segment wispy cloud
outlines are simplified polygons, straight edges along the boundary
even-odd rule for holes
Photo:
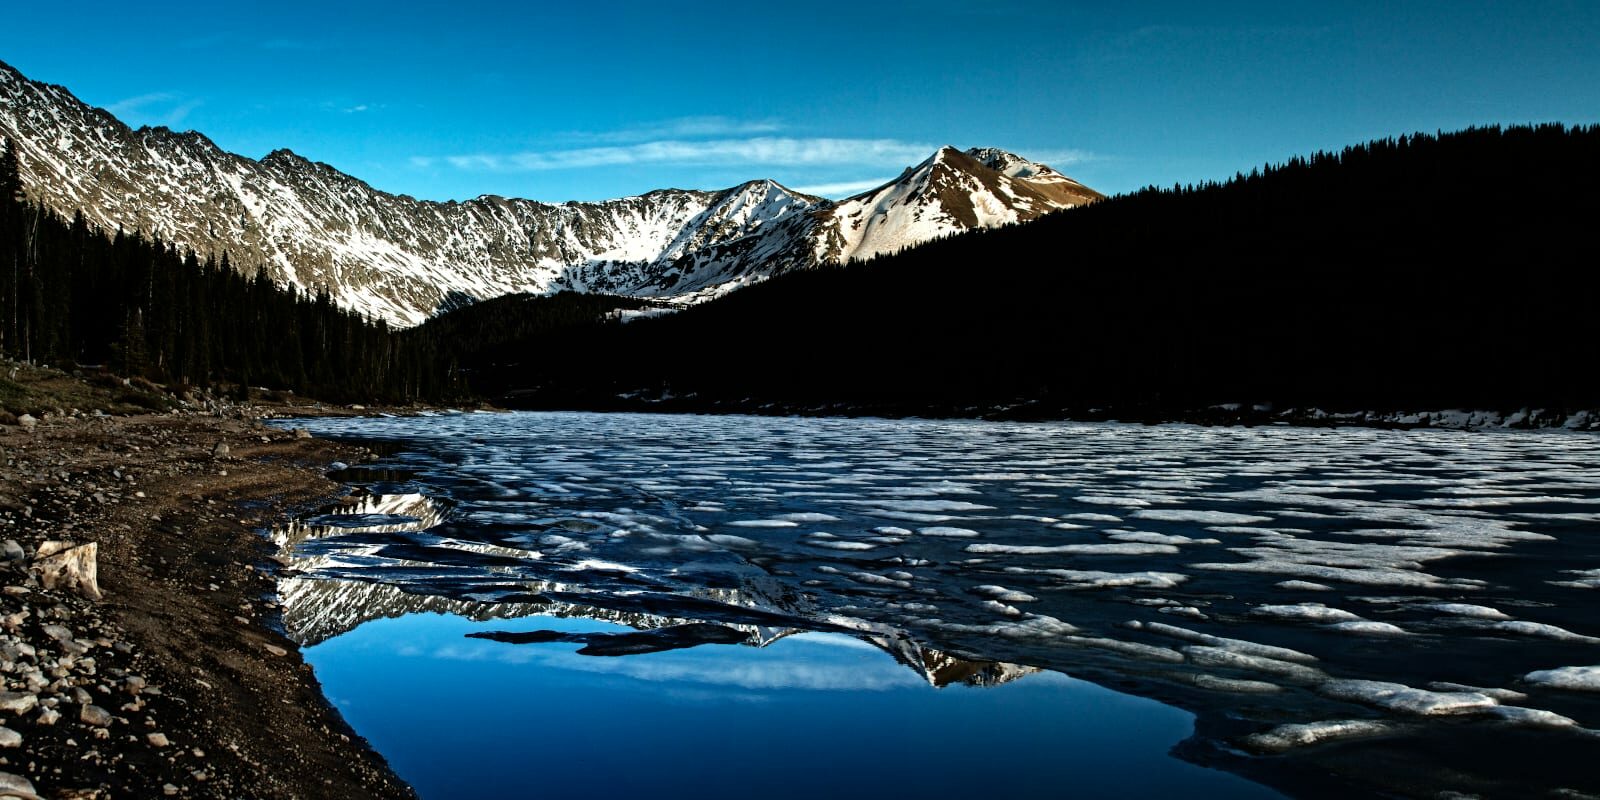
[[[636,144],[500,154],[467,154],[438,157],[420,156],[410,159],[413,166],[428,167],[441,163],[464,171],[525,172],[641,164],[693,166],[722,166],[755,165],[798,167],[851,165],[862,166],[900,166],[922,160],[935,149],[933,145],[892,139],[764,137],[693,140],[674,139],[643,142]]]
[[[1031,151],[1021,154],[1030,160],[1058,169],[1070,166],[1089,162],[1106,160],[1104,156],[1081,149],[1062,149],[1056,150]]]
[[[831,198],[838,198],[850,196],[881,186],[889,182],[892,178],[877,178],[865,180],[846,181],[791,187],[797,192]]]
[[[196,99],[186,99],[179,95],[167,92],[155,92],[123,99],[106,106],[106,110],[130,125],[163,125],[174,128],[180,125],[194,109],[202,105],[203,101]]]
[[[651,141],[739,137],[776,133],[784,127],[776,120],[741,120],[720,116],[691,116],[640,124],[603,132],[570,132],[555,138],[573,142],[616,144]]]

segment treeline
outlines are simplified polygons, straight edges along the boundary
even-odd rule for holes
[[[1020,413],[1150,415],[1234,402],[1329,409],[1539,406],[1565,408],[1600,406],[1600,372],[1592,369],[1600,339],[1600,269],[1596,268],[1594,225],[1600,213],[1600,128],[1546,125],[1399,137],[1295,159],[1220,183],[1139,191],[1007,229],[972,232],[861,265],[788,274],[679,314],[622,325],[590,323],[463,355],[477,389],[531,406],[619,407],[639,397],[668,397],[689,408],[850,407],[893,412],[965,414],[1012,406]]]
[[[69,221],[24,198],[16,153],[7,142],[0,146],[0,352],[14,359],[62,366],[99,365],[116,374],[183,386],[266,386],[337,402],[437,400],[462,395],[464,383],[428,336],[395,336],[382,321],[374,322],[335,306],[326,292],[307,293],[277,287],[260,268],[251,277],[237,271],[226,256],[201,258],[154,237],[120,231],[110,234],[88,224],[80,213]]]

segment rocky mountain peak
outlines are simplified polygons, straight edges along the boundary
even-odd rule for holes
[[[152,128],[131,129],[107,112],[85,105],[64,88],[33,82],[0,62],[0,137],[16,142],[28,195],[68,217],[80,208],[91,223],[108,230],[160,231],[164,239],[200,253],[225,253],[244,271],[264,266],[275,281],[301,288],[328,287],[336,303],[403,327],[419,323],[446,305],[448,298],[487,298],[519,292],[598,291],[696,302],[779,273],[889,252],[972,227],[1018,222],[1099,197],[1070,179],[1051,190],[1035,181],[1048,167],[1007,175],[1023,158],[990,149],[964,152],[947,145],[887,185],[838,203],[799,193],[765,178],[716,192],[666,189],[609,201],[552,203],[488,196],[457,202],[430,202],[379,191],[358,179],[282,148],[256,160],[225,152],[199,132]]]

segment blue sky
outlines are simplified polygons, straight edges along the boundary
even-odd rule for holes
[[[1269,161],[1382,136],[1490,123],[1600,120],[1600,2],[1197,3],[1193,2],[854,2],[803,3],[372,3],[28,3],[6,9],[0,29],[0,58],[34,79],[60,84],[128,122],[200,130],[225,149],[255,158],[282,146],[355,175],[382,189],[437,200],[497,194],[555,201],[615,197],[663,187],[721,188],[760,176],[833,196],[895,175],[942,144],[1000,146],[1046,162],[1106,192],[1224,177]]]

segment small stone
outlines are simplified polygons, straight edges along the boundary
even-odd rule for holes
[[[218,441],[211,450],[211,457],[214,459],[222,458],[228,456],[231,451],[228,445],[225,441]]]
[[[25,430],[32,430],[37,426],[38,420],[30,414],[24,413],[17,418],[17,424]]]
[[[24,740],[21,734],[11,728],[0,726],[0,748],[14,748],[20,746]]]
[[[147,734],[146,738],[150,745],[159,748],[166,748],[170,743],[164,733],[156,732]]]
[[[81,706],[80,721],[91,726],[106,727],[112,723],[112,715],[106,709],[90,704]]]
[[[305,428],[297,428],[293,430],[295,439],[308,439],[312,438],[312,434]]]
[[[22,561],[26,555],[20,544],[15,540],[6,540],[0,543],[0,560],[8,562]]]
[[[81,705],[87,705],[92,703],[92,696],[83,687],[74,687],[72,691],[75,702]]]
[[[170,783],[163,784],[162,790],[164,795],[171,796],[177,795],[180,791],[178,787]]]
[[[262,646],[267,652],[273,655],[281,657],[287,656],[287,650],[278,646],[270,644],[266,644]]]
[[[61,719],[61,713],[53,708],[44,708],[37,718],[37,722],[41,725],[52,726]]]
[[[132,694],[138,694],[145,688],[146,682],[144,678],[140,676],[128,676],[124,681],[124,688]]]
[[[57,624],[47,624],[42,627],[42,630],[45,635],[58,642],[64,642],[73,640],[74,636],[71,630],[64,626]]]
[[[0,692],[0,711],[10,712],[15,715],[25,714],[38,706],[38,699],[35,695],[27,693],[9,692]]]

